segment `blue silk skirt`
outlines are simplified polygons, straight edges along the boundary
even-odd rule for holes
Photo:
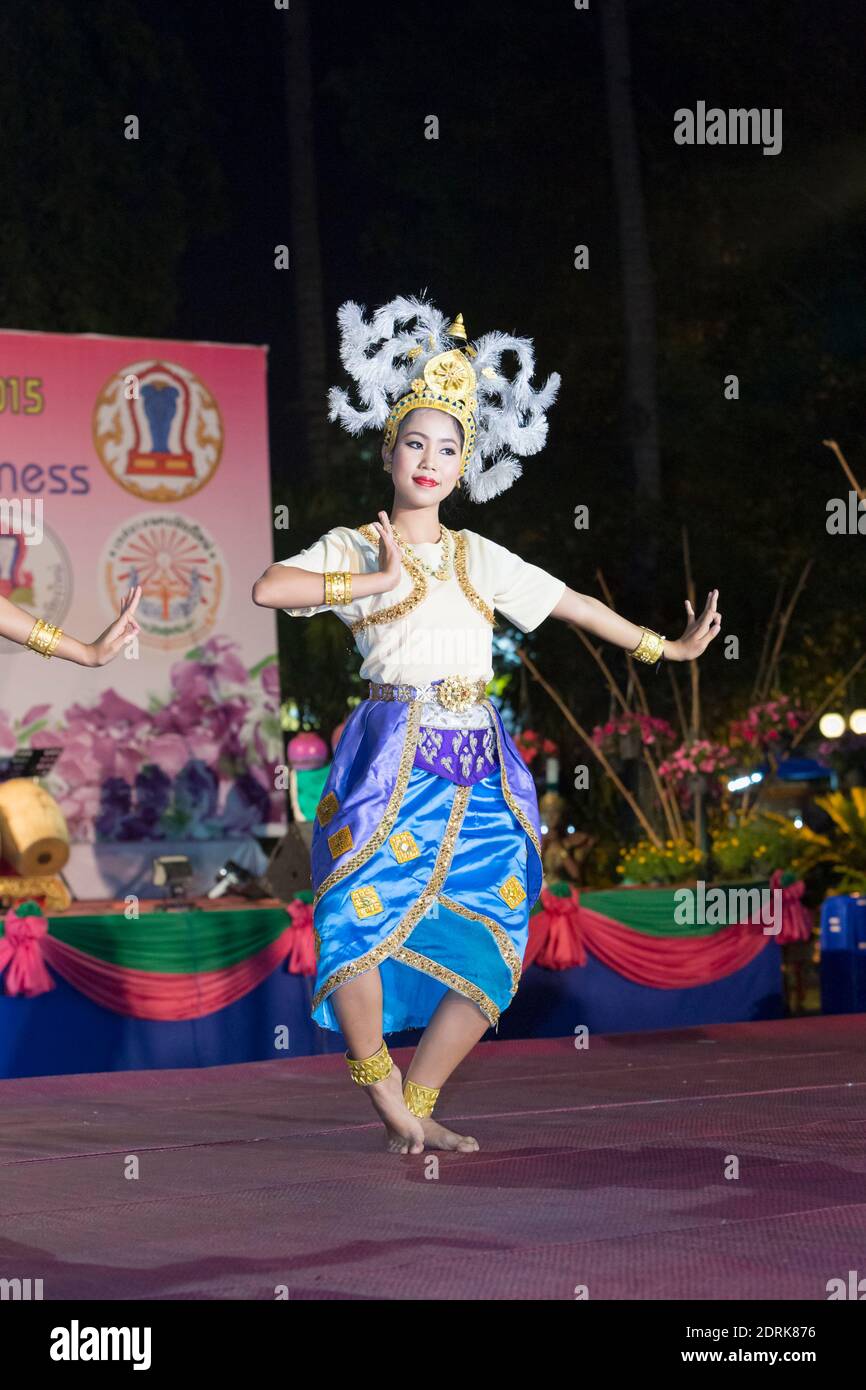
[[[449,988],[473,1001],[494,1026],[517,990],[528,933],[529,914],[541,890],[540,827],[535,784],[493,704],[486,701],[494,719],[498,765],[471,785],[461,785],[420,765],[416,754],[422,703],[366,699],[354,708],[344,727],[316,813],[311,853],[317,969],[311,1015],[323,1028],[340,1030],[331,1000],[341,985],[377,966],[383,986],[383,1033],[425,1025]]]

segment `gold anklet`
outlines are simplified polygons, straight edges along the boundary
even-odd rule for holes
[[[418,1118],[425,1118],[431,1116],[441,1088],[429,1088],[407,1079],[404,1085],[403,1092],[404,1100],[408,1110]]]
[[[393,1067],[393,1062],[384,1039],[376,1053],[365,1059],[352,1059],[346,1051],[345,1057],[353,1080],[360,1085],[368,1085],[385,1078],[389,1075]]]

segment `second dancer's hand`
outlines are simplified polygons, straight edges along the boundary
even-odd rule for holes
[[[142,592],[141,585],[131,587],[121,603],[119,616],[90,646],[90,665],[95,666],[103,666],[114,660],[119,654],[125,642],[141,629],[133,617],[138,606]]]

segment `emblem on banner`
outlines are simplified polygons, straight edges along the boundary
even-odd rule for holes
[[[142,642],[164,650],[193,646],[206,637],[216,622],[224,590],[225,568],[220,550],[201,524],[184,515],[155,513],[136,516],[119,526],[106,547],[103,571],[108,602],[115,611],[130,585],[142,584],[142,595],[136,615]]]
[[[223,445],[223,425],[214,396],[194,373],[176,364],[151,359],[123,367],[110,378],[96,400],[93,419],[93,438],[98,457],[116,482],[133,494],[150,502],[176,502],[196,492],[210,480],[219,464]]]

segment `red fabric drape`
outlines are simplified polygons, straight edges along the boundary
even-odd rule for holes
[[[308,975],[315,975],[317,968],[315,949],[313,908],[311,904],[295,899],[286,906],[293,923],[287,966],[289,973]]]
[[[4,935],[0,939],[0,975],[5,972],[4,987],[5,994],[32,997],[54,988],[54,982],[46,970],[44,962],[44,948],[47,935],[47,923],[43,916],[31,915],[17,916],[16,908],[11,907],[4,917]]]
[[[285,958],[288,972],[314,976],[316,969],[312,905],[296,899],[286,906],[291,922],[276,940],[253,956],[228,968],[196,973],[177,973],[136,970],[103,961],[48,935],[44,918],[8,913],[4,921],[5,937],[0,938],[0,968],[6,992],[31,997],[55,987],[44,962],[95,1003],[123,1015],[161,1021],[191,1019],[222,1009],[255,988]],[[782,887],[778,871],[770,878],[770,888],[782,891],[781,931],[773,936],[765,934],[761,922],[743,922],[706,935],[662,936],[638,931],[582,905],[574,887],[566,898],[542,888],[542,911],[530,918],[530,933],[524,963],[560,970],[586,964],[588,951],[625,978],[648,987],[678,989],[709,983],[746,966],[769,942],[809,938],[812,917],[802,903],[803,882]]]
[[[252,990],[278,966],[289,950],[294,929],[290,924],[281,935],[261,951],[229,968],[206,972],[175,974],[150,972],[120,967],[97,959],[50,936],[45,937],[44,954],[47,962],[75,988],[101,1006],[123,1015],[152,1020],[175,1021],[200,1017],[225,1007]]]
[[[657,988],[685,988],[713,982],[748,965],[770,940],[778,942],[808,938],[811,931],[811,916],[800,900],[805,886],[800,882],[782,888],[778,871],[770,878],[770,888],[782,890],[781,930],[775,935],[765,935],[762,923],[749,921],[730,926],[709,934],[669,937],[641,933],[580,904],[579,891],[572,886],[568,897],[559,896],[543,888],[541,894],[542,910],[530,919],[530,932],[523,968],[533,963],[548,969],[565,969],[585,964],[587,949],[611,969],[636,983]]]

